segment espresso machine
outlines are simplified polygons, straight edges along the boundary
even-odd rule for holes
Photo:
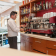
[[[48,34],[52,34],[54,33],[50,30],[53,30],[52,24],[54,23],[50,23],[50,19],[48,18],[42,19],[44,18],[42,18],[33,20],[34,21],[33,25],[33,29],[31,29],[31,32],[35,32],[40,34],[41,33]]]

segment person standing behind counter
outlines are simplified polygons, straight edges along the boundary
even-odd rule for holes
[[[20,28],[16,26],[15,20],[17,17],[17,12],[13,11],[10,13],[10,20],[9,18],[7,26],[8,30],[8,39],[10,47],[11,48],[17,49],[17,39],[18,33],[20,30],[18,29]]]

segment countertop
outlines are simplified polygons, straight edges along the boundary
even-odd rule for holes
[[[25,35],[31,37],[42,39],[51,41],[55,41],[56,43],[56,38],[52,38],[40,35],[32,34],[27,34],[24,32],[20,32],[20,33]]]
[[[8,48],[4,48],[0,47],[0,56],[51,56],[53,55],[48,55],[36,53],[24,51],[20,51],[13,49]]]

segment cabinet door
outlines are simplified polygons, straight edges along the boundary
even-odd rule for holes
[[[24,40],[22,40],[21,42],[21,46],[20,44],[21,48],[20,49],[25,51],[25,47],[26,45]]]
[[[32,44],[33,43],[29,43],[29,49],[31,53],[33,51]]]
[[[56,50],[51,49],[47,49],[47,54],[50,55],[55,55],[56,56]]]
[[[40,39],[40,51],[44,53],[47,53],[46,48],[46,40],[44,40]]]
[[[40,39],[34,38],[33,39],[33,49],[38,50],[40,49],[39,40]]]
[[[29,42],[28,41],[24,42],[26,43],[26,51],[29,51]]]

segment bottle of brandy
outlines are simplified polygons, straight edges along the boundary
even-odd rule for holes
[[[48,0],[46,3],[46,8],[47,10],[49,5],[48,4]]]
[[[34,2],[34,11],[36,11],[36,4]]]
[[[56,7],[56,0],[55,0],[54,7]]]
[[[46,6],[45,1],[43,1],[43,8],[45,11]]]
[[[42,10],[42,2],[40,2],[39,9],[40,10]]]

